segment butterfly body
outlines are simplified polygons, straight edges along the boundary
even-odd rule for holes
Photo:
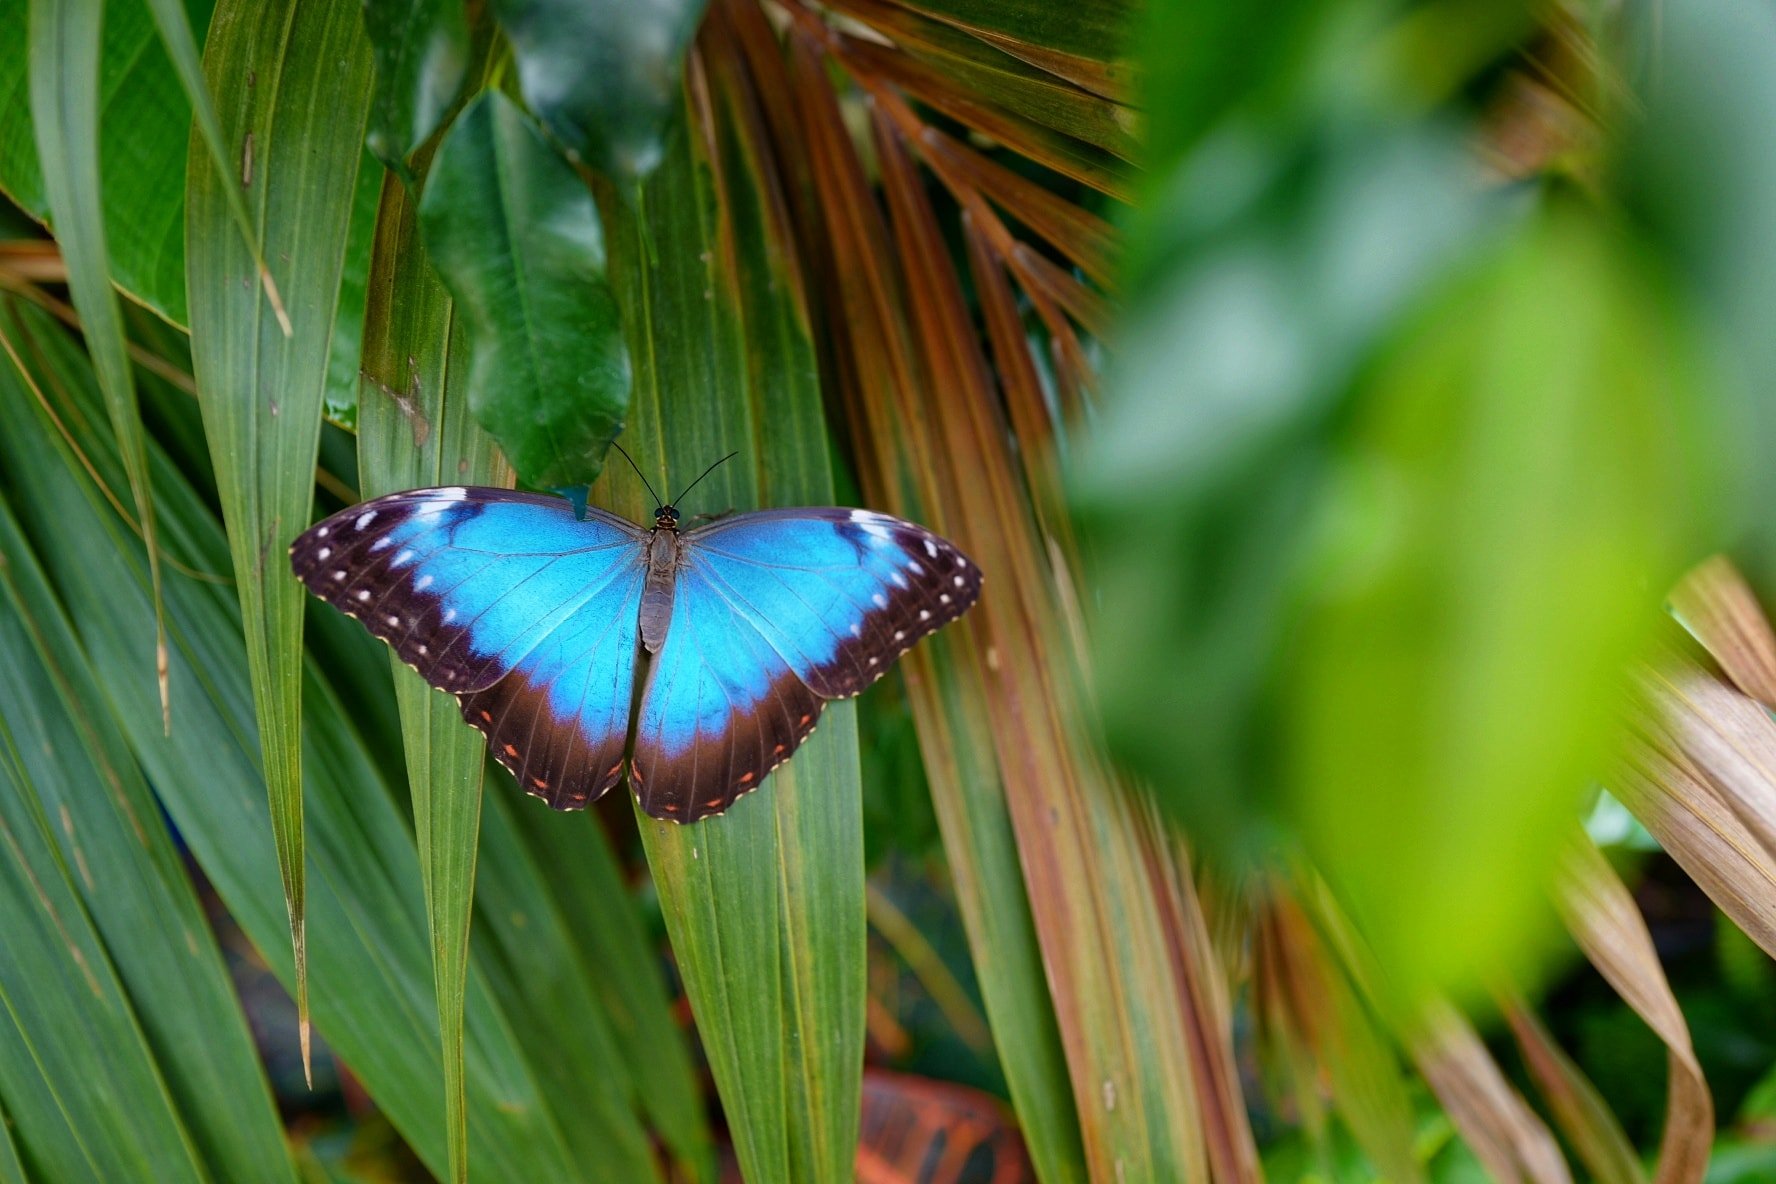
[[[980,573],[953,545],[913,523],[867,511],[824,507],[744,513],[681,532],[676,508],[661,506],[651,530],[596,509],[577,521],[565,500],[499,489],[450,487],[389,495],[340,512],[304,532],[290,550],[294,571],[317,595],[361,621],[432,684],[457,696],[465,719],[486,734],[491,750],[527,790],[561,809],[581,808],[627,777],[645,812],[685,823],[718,814],[760,782],[812,733],[826,701],[858,694],[918,639],[961,615],[979,597]]]

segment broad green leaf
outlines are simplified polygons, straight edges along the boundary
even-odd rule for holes
[[[637,815],[677,959],[745,1176],[756,1181],[823,1183],[851,1177],[857,1141],[864,1009],[865,920],[859,767],[853,707],[843,701],[829,705],[816,735],[786,764],[720,818],[682,827]],[[737,447],[740,457],[716,470],[698,489],[696,511],[830,502],[833,488],[812,342],[780,212],[760,177],[756,129],[717,118],[714,128],[692,119],[644,190],[635,212],[613,225],[613,275],[638,363],[631,452],[656,486],[679,489],[714,459]],[[650,509],[641,491],[612,472],[607,500],[639,517]]]
[[[161,820],[158,806],[107,709],[103,693],[21,531],[0,505],[0,666],[0,730],[12,739],[30,796],[27,806],[47,819],[79,896],[126,991],[171,1099],[209,1171],[232,1180],[291,1181],[280,1125],[246,1021],[188,876]],[[78,1068],[47,1060],[40,1067],[56,1090],[66,1087],[55,1079]],[[76,1004],[92,998],[83,992],[73,993]]]
[[[454,483],[499,484],[506,476],[491,439],[477,428],[468,414],[466,392],[453,364],[453,309],[419,243],[416,204],[404,186],[391,174],[383,183],[365,329],[358,448],[361,493],[366,499],[397,490]],[[439,1017],[452,1180],[467,1180],[468,1157],[462,1026],[485,756],[483,739],[464,724],[454,698],[432,691],[418,675],[391,655],[403,734],[424,889]]]
[[[604,231],[592,198],[579,176],[556,155],[524,112],[498,92],[489,90],[457,118],[432,165],[419,211],[426,249],[459,309],[471,359],[466,394],[472,414],[500,445],[524,484],[545,489],[587,484],[598,475],[608,445],[619,431],[630,400],[631,368],[618,321],[617,304],[605,279]]]
[[[1292,636],[1283,741],[1294,815],[1318,863],[1344,899],[1403,999],[1435,986],[1469,990],[1529,956],[1566,826],[1590,781],[1610,771],[1620,726],[1617,706],[1630,660],[1646,651],[1663,599],[1704,524],[1697,466],[1700,404],[1685,335],[1621,239],[1597,228],[1578,210],[1559,204],[1527,224],[1492,263],[1438,302],[1362,385],[1330,479],[1318,492],[1313,571]]]
[[[333,689],[309,671],[304,775],[309,801],[316,1023],[431,1171],[445,1176],[449,1167],[421,876],[411,833],[388,784]],[[157,701],[149,690],[110,680],[99,684],[166,810],[225,904],[286,986],[294,985],[294,971],[256,747],[251,686],[236,596],[228,586],[179,578],[167,588],[172,685],[181,723],[170,737],[161,733]],[[117,668],[152,618],[145,570],[130,533],[9,371],[0,370],[0,468],[30,495],[15,504],[96,670]],[[510,1019],[470,961],[465,1041],[470,1139],[476,1174],[495,1179],[573,1179],[580,1171],[534,1072],[516,1047]],[[169,556],[199,571],[228,572],[228,548],[214,514],[151,447]],[[33,342],[29,357],[44,356],[50,391],[79,397],[58,411],[63,423],[78,423],[99,407],[89,366],[40,311],[20,308]],[[390,698],[386,654],[358,626],[335,615],[309,632],[353,657],[338,668]],[[114,484],[122,474],[103,437],[80,440],[101,478]],[[376,745],[394,745],[397,730],[377,732]]]
[[[524,100],[574,159],[612,177],[626,194],[662,161],[667,126],[678,106],[682,62],[708,0],[656,0],[640,4],[625,0],[493,0],[493,10],[511,42]]]
[[[467,15],[461,0],[366,0],[363,10],[365,31],[371,44],[375,62],[375,83],[367,140],[368,147],[389,169],[407,174],[406,158],[437,130],[462,91],[467,76],[471,47]]]
[[[1768,463],[1770,443],[1776,436],[1776,401],[1769,394],[1776,371],[1776,338],[1768,330],[1776,277],[1776,149],[1771,124],[1757,115],[1776,99],[1776,26],[1767,7],[1752,0],[1725,0],[1670,11],[1637,10],[1629,29],[1638,76],[1613,179],[1651,248],[1661,252],[1709,319],[1709,345],[1720,352],[1720,379],[1708,393],[1723,417],[1715,462],[1731,483],[1722,502],[1734,515],[1735,555],[1766,606],[1776,603],[1776,520],[1767,510],[1776,498],[1776,467]]]
[[[107,179],[101,195],[112,279],[132,297],[174,323],[186,323],[183,194],[192,112],[164,51],[146,5],[123,0],[106,3],[99,77],[103,81],[98,142],[101,174]],[[14,33],[0,38],[0,190],[40,222],[50,217],[27,95],[27,38],[16,33],[26,28],[28,0],[0,0],[0,28]],[[209,23],[212,0],[188,0],[185,7],[192,26],[201,30]]]
[[[320,421],[369,95],[369,60],[355,6],[345,1],[260,4],[222,0],[206,43],[205,67],[223,104],[219,113],[225,137],[252,162],[240,178],[219,178],[201,144],[193,143],[188,171],[186,215],[193,360],[240,596],[267,789],[296,962],[296,994],[306,1058],[308,1032],[301,759],[301,649],[304,594],[284,561],[285,549],[308,521]],[[252,252],[239,240],[221,187],[245,181],[260,246],[267,259],[302,261],[283,289],[295,334],[285,337],[260,285]]]
[[[152,659],[166,727],[171,728],[170,703],[165,679],[166,641],[161,602],[161,569],[152,494],[147,478],[142,425],[117,295],[112,288],[101,196],[104,191],[99,160],[99,126],[102,0],[32,0],[30,15],[31,108],[45,190],[57,230],[75,308],[79,314],[124,463],[149,562],[157,612]],[[143,668],[133,676],[145,676],[149,656],[144,643]]]
[[[1074,504],[1096,552],[1098,706],[1106,739],[1118,760],[1144,777],[1201,842],[1224,854],[1261,838],[1279,794],[1271,735],[1275,682],[1290,645],[1291,596],[1303,577],[1314,492],[1328,464],[1323,438],[1348,397],[1350,379],[1406,307],[1471,248],[1492,211],[1471,192],[1466,156],[1440,132],[1351,130],[1304,150],[1291,168],[1234,154],[1208,156],[1223,189],[1190,185],[1187,164],[1164,211],[1149,211],[1153,225],[1165,227],[1122,323],[1109,377],[1113,391],[1072,475]],[[1328,151],[1340,139],[1362,144],[1344,154]],[[1132,491],[1139,491],[1141,514],[1127,513]],[[1219,194],[1241,195],[1233,213]]]

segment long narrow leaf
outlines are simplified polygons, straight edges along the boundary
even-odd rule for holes
[[[99,155],[99,111],[103,0],[33,0],[31,7],[31,108],[44,184],[68,275],[74,305],[81,317],[128,478],[149,561],[156,612],[153,660],[165,727],[171,728],[161,567],[152,494],[147,478],[142,425],[117,296],[111,285],[106,234],[100,196],[103,191]]]
[[[451,390],[453,309],[419,243],[415,202],[392,174],[384,183],[370,283],[363,352],[363,390],[359,403],[359,458],[361,493],[367,498],[398,490],[455,483],[506,484],[510,480],[491,440],[472,423],[460,377]],[[455,701],[430,689],[419,676],[390,655],[400,710],[426,905],[441,1036],[446,1114],[452,1180],[467,1181],[468,1165],[466,1091],[463,1079],[463,1018],[485,755],[482,739],[463,724]]]
[[[0,514],[0,589],[8,652],[0,666],[9,682],[0,698],[0,727],[13,737],[37,810],[52,820],[64,863],[76,869],[75,886],[131,999],[134,1010],[192,1140],[212,1170],[241,1181],[289,1181],[291,1172],[277,1115],[231,981],[154,799],[105,706],[96,679],[22,533],[9,514]],[[47,1073],[67,1072],[69,1067],[46,1062]]]
[[[333,689],[310,671],[305,684],[309,708],[303,751],[314,864],[316,1023],[434,1174],[448,1173],[434,1004],[419,867],[410,833],[387,781]],[[109,682],[100,686],[163,805],[224,902],[284,985],[294,986],[294,970],[255,738],[251,684],[236,595],[226,584],[182,579],[167,583],[172,684],[183,722],[170,738],[160,731],[157,699],[147,688]],[[128,543],[134,537],[31,396],[0,370],[0,467],[31,495],[16,506],[95,666],[116,666],[152,620],[145,568]],[[483,977],[471,969],[466,1009],[466,1056],[470,1136],[479,1169],[495,1179],[570,1179],[577,1171],[555,1113],[512,1035],[512,1023]],[[229,551],[214,513],[151,448],[169,557],[199,571],[227,572]],[[45,393],[75,400],[56,409],[64,425],[92,416],[98,405],[89,366],[43,314],[25,307],[18,316],[31,330],[40,364],[54,380]],[[386,655],[350,621],[322,619],[310,635],[356,657],[341,667],[370,688],[372,702],[389,700]],[[97,477],[119,481],[121,470],[102,437],[81,439]],[[377,743],[392,746],[398,733],[391,710]],[[363,727],[378,723],[374,710],[356,721]]]
[[[368,103],[369,58],[355,5],[339,0],[311,4],[222,1],[213,18],[206,49],[206,70],[226,105],[220,114],[225,139],[254,164],[243,176],[219,176],[202,147],[194,144],[187,182],[188,281],[194,362],[243,611],[264,771],[296,962],[296,995],[306,1067],[309,1057],[301,757],[301,653],[303,592],[283,561],[284,550],[308,520],[327,364]],[[238,239],[222,188],[246,182],[255,232],[265,256],[301,262],[284,294],[295,313],[293,337],[285,337],[256,279],[254,256]]]
[[[756,1180],[825,1182],[848,1176],[856,1149],[864,1011],[865,918],[859,769],[853,709],[836,702],[827,709],[817,734],[755,794],[741,799],[723,818],[686,827],[639,819],[678,961],[746,1176]],[[702,504],[716,508],[830,503],[833,489],[807,314],[787,260],[791,249],[761,176],[752,131],[714,119],[694,70],[686,125],[642,194],[637,218],[612,235],[613,271],[638,367],[631,436],[644,469],[675,490],[729,449],[742,452],[699,487]],[[645,512],[632,480],[618,504]]]
[[[1087,1174],[1073,1097],[995,752],[984,706],[988,692],[980,670],[941,636],[906,656],[907,685],[946,849],[995,1041],[1038,1173],[1047,1182],[1085,1180]],[[883,258],[888,249],[860,168],[848,144],[825,78],[814,67],[787,73],[781,53],[756,10],[744,4],[724,4],[763,94],[776,97],[767,107],[785,176],[808,178],[833,247],[865,261]],[[885,440],[897,440],[905,425],[888,413],[901,357],[882,311],[894,297],[890,282],[876,267],[839,266],[836,259],[822,279],[850,333],[856,377],[845,393],[862,419]],[[910,499],[892,504],[940,529],[944,524],[920,514]],[[868,467],[863,474],[874,502],[882,497]]]

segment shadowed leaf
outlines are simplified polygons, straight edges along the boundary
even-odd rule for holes
[[[375,67],[374,88],[367,133],[367,147],[390,169],[406,174],[406,158],[438,129],[463,89],[471,52],[468,20],[461,0],[366,0],[363,10],[365,32],[371,44]]]
[[[653,171],[664,157],[666,128],[678,104],[683,59],[708,0],[696,0],[493,0],[494,11],[510,39],[525,100],[571,157],[615,178],[626,199],[633,185]]]

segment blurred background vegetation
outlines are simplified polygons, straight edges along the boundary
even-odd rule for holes
[[[1776,132],[1776,11],[1754,0],[1694,4],[1152,0],[0,0],[0,1140],[0,1180],[528,1180],[813,1182],[1754,1181],[1776,1173],[1776,464]],[[455,711],[345,619],[306,605],[283,551],[315,517],[386,490],[465,481],[565,489],[640,519],[651,506],[604,454],[616,435],[661,486],[738,447],[709,505],[863,504],[912,517],[957,540],[987,573],[986,596],[722,820],[671,829],[614,794],[586,814],[556,815],[517,793]]]

